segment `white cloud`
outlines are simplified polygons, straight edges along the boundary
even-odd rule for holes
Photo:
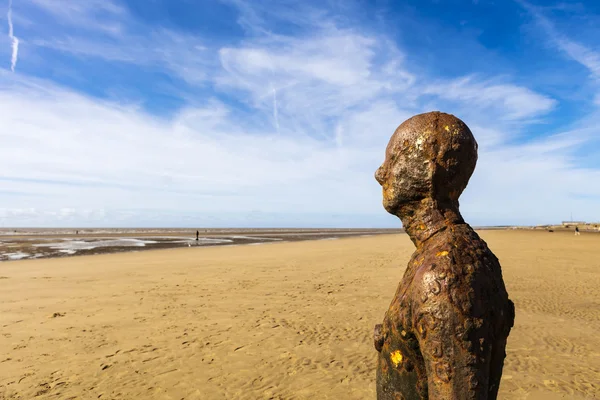
[[[105,216],[117,221],[153,220],[150,214],[167,215],[176,211],[223,218],[229,213],[259,211],[268,220],[268,215],[291,213],[290,217],[304,213],[323,216],[326,221],[333,221],[331,215],[372,215],[373,220],[385,223],[380,203],[380,190],[373,178],[373,172],[382,160],[385,144],[397,125],[410,115],[389,101],[378,102],[339,121],[343,134],[343,147],[332,141],[315,140],[305,135],[277,135],[274,129],[249,131],[238,123],[225,104],[216,102],[206,108],[185,110],[170,120],[158,119],[141,111],[112,103],[104,103],[40,81],[31,84],[12,80],[4,73],[2,81],[10,83],[11,91],[0,91],[0,105],[5,111],[0,117],[0,124],[13,128],[1,132],[0,167],[4,190],[32,194],[5,197],[0,205],[6,209],[55,210],[56,218],[65,218],[67,208],[70,222],[88,219],[82,210],[114,210],[131,209],[135,215],[118,219],[114,213]],[[577,170],[570,162],[568,144],[572,146],[579,143],[562,137],[560,145],[549,139],[527,146],[499,146],[481,153],[479,168],[464,201],[466,215],[483,221],[486,215],[504,216],[512,221],[548,220],[582,193],[593,194],[588,182],[598,178],[598,171]],[[591,201],[577,201],[581,210],[592,210]],[[551,196],[541,207],[537,204],[540,194]],[[39,218],[45,220],[51,218],[45,210]],[[473,129],[478,139],[488,137]],[[27,221],[36,221],[30,211]],[[12,221],[23,220],[12,214]]]
[[[389,99],[391,95],[401,93],[408,97],[413,95],[408,92],[415,80],[414,76],[404,69],[402,53],[385,40],[351,31],[330,28],[302,37],[272,37],[245,42],[242,46],[221,49],[219,53],[223,70],[216,75],[219,90],[237,92],[250,106],[263,110],[272,109],[272,89],[277,91],[277,113],[281,132],[301,134],[328,140],[334,140],[337,121],[346,121],[354,114],[361,112],[380,98]],[[415,104],[405,104],[409,108]]]
[[[340,32],[340,35],[325,37],[317,35],[313,38],[301,40],[283,38],[265,43],[264,48],[246,48],[234,49],[228,48],[221,50],[221,58],[226,66],[243,64],[248,74],[259,75],[267,73],[292,75],[314,79],[329,84],[343,86],[355,84],[369,77],[370,69],[370,59],[372,55],[368,51],[374,46],[372,40],[363,36]],[[300,58],[305,61],[299,63]],[[269,50],[264,49],[268,46]]]
[[[519,119],[535,117],[550,111],[557,105],[556,101],[524,87],[508,84],[498,84],[493,82],[477,81],[472,77],[463,77],[451,81],[434,83],[424,88],[424,94],[434,94],[443,99],[459,101],[471,108],[487,110],[493,108],[505,119]]]
[[[587,132],[575,131],[542,139],[525,145],[503,145],[480,152],[478,166],[472,181],[464,196],[463,205],[474,218],[489,218],[495,223],[518,220],[541,224],[555,222],[562,218],[566,219],[572,210],[578,210],[581,219],[594,220],[598,219],[594,206],[600,198],[600,187],[589,184],[600,179],[600,171],[578,167],[575,151],[587,142]]]
[[[600,52],[592,50],[583,45],[567,39],[565,38],[556,37],[556,42],[559,48],[574,60],[587,68],[595,79],[600,79]]]
[[[0,91],[0,102],[6,111],[0,118],[3,126],[12,126],[11,132],[3,131],[0,163],[5,180],[2,187],[6,190],[37,193],[39,197],[14,198],[15,203],[39,204],[41,198],[49,208],[104,207],[117,208],[127,206],[143,208],[180,207],[191,210],[210,212],[225,212],[243,207],[285,212],[290,207],[318,211],[324,208],[306,198],[318,195],[311,187],[311,179],[331,179],[332,190],[327,197],[340,192],[344,177],[338,182],[333,181],[339,169],[355,169],[351,152],[335,150],[326,143],[307,138],[281,137],[272,132],[247,132],[229,119],[222,103],[209,108],[185,110],[172,120],[160,120],[144,113],[114,104],[102,103],[59,88],[12,85],[12,92]],[[358,211],[357,204],[348,203],[348,207]]]

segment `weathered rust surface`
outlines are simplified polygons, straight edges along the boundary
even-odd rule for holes
[[[474,171],[477,159],[477,143],[466,124],[452,115],[437,112],[413,116],[398,127],[388,144],[385,161],[375,175],[383,190],[383,204],[386,210],[400,218],[416,249],[381,325],[375,326],[374,343],[379,355],[377,371],[377,400],[456,399],[496,399],[504,362],[506,341],[514,321],[514,306],[506,291],[499,262],[487,245],[463,219],[459,211],[459,198]]]

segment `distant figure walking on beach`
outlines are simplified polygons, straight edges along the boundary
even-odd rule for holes
[[[575,236],[579,236],[580,234],[580,232],[578,226],[576,226],[575,229]]]
[[[477,157],[477,144],[470,130],[464,122],[449,114],[434,112],[411,117],[397,129],[389,142],[384,163],[376,172],[376,179],[383,186],[383,208],[401,219],[403,226],[416,248],[382,323],[375,327],[374,343],[379,355],[377,366],[376,388],[378,400],[492,400],[497,398],[504,363],[506,342],[514,320],[514,306],[506,291],[499,262],[487,245],[463,219],[459,211],[459,197],[465,188],[475,168]]]
[[[196,236],[196,241],[199,241],[199,232],[197,229]]]

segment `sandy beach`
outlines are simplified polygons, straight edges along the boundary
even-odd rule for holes
[[[405,234],[390,235],[243,246],[183,248],[151,251],[10,262],[0,264],[0,399],[375,399],[375,352],[372,342],[373,326],[381,321],[414,247]],[[480,231],[500,260],[507,289],[516,306],[516,321],[510,338],[499,399],[600,399],[600,235],[590,233],[575,237],[571,232],[521,231]]]

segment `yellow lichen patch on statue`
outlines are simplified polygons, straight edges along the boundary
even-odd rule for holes
[[[391,354],[391,360],[396,368],[401,362],[402,364],[403,357],[402,353],[398,350],[397,350]]]
[[[383,189],[383,196],[385,200],[389,200],[393,197],[391,193],[386,189]]]
[[[390,186],[389,184],[386,184],[382,185],[382,191],[384,199],[387,200],[393,199],[395,195],[393,191],[394,190],[390,190]]]
[[[445,128],[446,131],[449,132],[450,132],[450,130],[449,126],[446,125]]]
[[[449,254],[448,251],[440,251],[442,252],[438,252],[436,255],[437,257],[441,257],[446,256]]]

